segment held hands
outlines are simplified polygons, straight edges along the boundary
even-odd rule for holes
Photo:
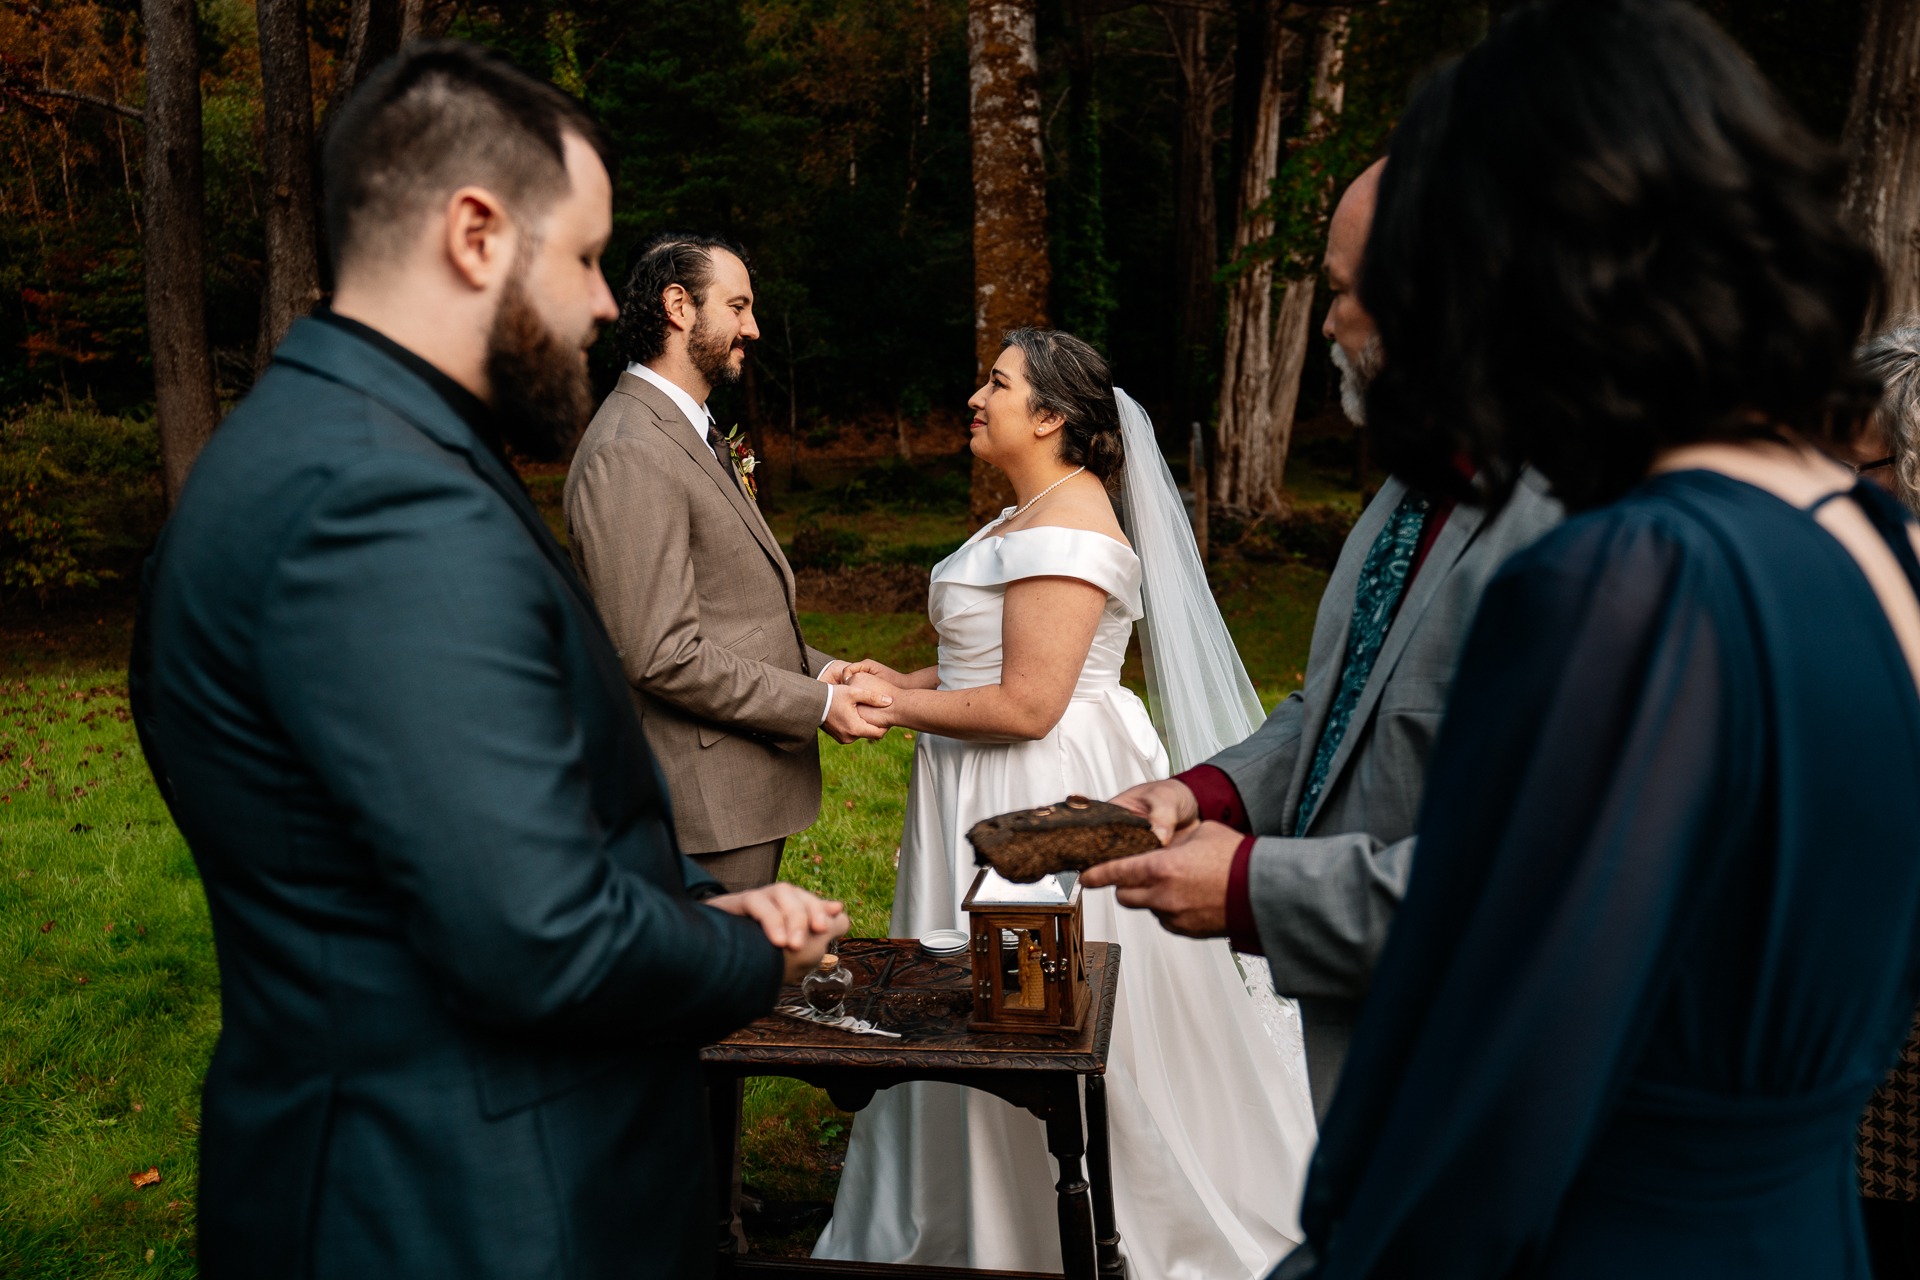
[[[879,736],[898,722],[892,710],[898,685],[885,677],[861,671],[848,681],[847,687],[872,697],[874,701],[863,703],[859,709],[860,716],[877,730],[875,736]]]
[[[707,899],[705,905],[759,922],[769,942],[784,951],[786,984],[796,984],[817,965],[829,944],[849,931],[850,921],[841,902],[824,900],[790,883],[778,882],[762,887]]]
[[[842,746],[863,738],[876,739],[883,737],[888,725],[874,721],[871,711],[891,705],[891,691],[869,683],[856,685],[849,681],[849,676],[865,664],[850,664],[836,659],[819,676],[821,682],[836,686],[828,713],[821,726]]]

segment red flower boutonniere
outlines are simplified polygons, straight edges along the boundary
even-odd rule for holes
[[[753,477],[757,464],[757,459],[743,436],[739,425],[735,424],[722,438],[728,455],[749,499],[757,502],[757,487]]]

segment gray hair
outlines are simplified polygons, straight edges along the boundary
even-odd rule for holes
[[[1905,316],[1863,345],[1857,358],[1861,371],[1881,382],[1882,394],[1872,418],[1880,427],[1894,459],[1892,466],[1897,497],[1910,510],[1920,515],[1920,317]]]

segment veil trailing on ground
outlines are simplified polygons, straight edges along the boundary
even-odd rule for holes
[[[1142,564],[1144,618],[1138,625],[1151,715],[1167,746],[1173,772],[1177,773],[1246,738],[1264,720],[1264,712],[1209,588],[1187,511],[1157,443],[1149,415],[1131,396],[1116,388],[1125,460],[1118,510],[1120,522]]]

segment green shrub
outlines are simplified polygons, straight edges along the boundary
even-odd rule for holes
[[[820,525],[803,514],[797,521],[789,558],[790,565],[796,569],[837,569],[859,558],[866,547],[866,538],[856,531]]]
[[[40,403],[0,427],[0,602],[31,593],[42,605],[59,592],[98,587],[103,582],[129,575],[150,547],[165,516],[160,488],[157,432],[149,419],[101,414],[88,405],[67,409]]]
[[[926,461],[913,461],[897,458],[863,468],[832,493],[831,506],[842,513],[857,513],[877,506],[898,511],[939,510],[949,508],[965,508],[969,498],[970,468],[958,466],[950,456]]]
[[[1326,572],[1332,569],[1355,522],[1355,515],[1336,506],[1323,505],[1298,507],[1289,517],[1278,521],[1219,509],[1211,516],[1210,549],[1216,551],[1230,550],[1247,561],[1295,561]]]

